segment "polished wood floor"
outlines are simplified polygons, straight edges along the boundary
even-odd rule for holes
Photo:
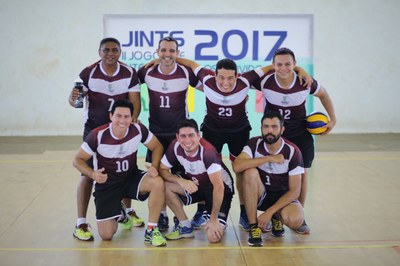
[[[195,238],[168,242],[166,248],[151,248],[143,243],[143,228],[125,231],[120,228],[113,240],[109,242],[101,241],[97,233],[92,200],[89,207],[88,218],[95,233],[95,242],[81,242],[71,237],[76,217],[75,196],[78,174],[71,164],[72,158],[80,144],[80,137],[0,137],[0,265],[176,265],[369,265],[400,265],[400,134],[385,134],[381,135],[334,135],[317,138],[317,156],[310,174],[309,194],[305,213],[312,230],[311,235],[299,235],[287,229],[284,238],[273,238],[270,233],[263,234],[264,246],[259,248],[247,247],[247,233],[238,229],[239,208],[236,194],[225,238],[221,244],[209,244],[202,230],[196,231]],[[141,216],[147,217],[146,204],[133,202]],[[189,207],[187,211],[191,216],[196,209]]]

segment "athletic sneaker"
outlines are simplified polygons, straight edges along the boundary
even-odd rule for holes
[[[90,229],[91,228],[89,224],[85,223],[78,225],[77,227],[76,225],[74,232],[73,231],[73,236],[79,240],[84,241],[93,241],[94,239],[93,234]]]
[[[310,228],[307,224],[305,220],[304,220],[302,225],[296,230],[297,233],[302,234],[310,234]]]
[[[262,237],[261,239],[262,232],[260,228],[258,227],[254,227],[250,228],[249,232],[248,245],[251,246],[262,246],[263,244]]]
[[[272,224],[272,235],[275,237],[283,237],[285,233],[285,229],[283,228],[283,224],[281,220],[277,215],[273,215],[272,220],[271,218]]]
[[[187,238],[194,237],[194,228],[193,226],[189,227],[182,227],[179,221],[175,216],[174,219],[174,223],[175,223],[173,231],[165,235],[166,239],[171,240],[176,240],[182,238]]]
[[[145,233],[144,238],[144,242],[152,245],[156,247],[162,246],[166,246],[167,243],[166,240],[157,227],[155,227],[150,231],[146,230]]]
[[[169,220],[168,216],[165,216],[161,213],[159,217],[158,223],[158,227],[159,231],[164,231],[168,230],[169,226]]]
[[[136,211],[131,211],[126,214],[124,221],[122,221],[120,222],[122,227],[126,230],[131,230],[133,226],[134,227],[140,227],[144,226],[144,220],[137,216],[135,212]]]
[[[205,218],[206,212],[202,213],[200,212],[196,212],[191,221],[191,223],[194,228],[195,229],[199,229],[206,223],[206,219]]]
[[[247,214],[244,214],[240,216],[239,222],[239,226],[245,231],[249,231],[250,229],[249,223],[248,219]]]

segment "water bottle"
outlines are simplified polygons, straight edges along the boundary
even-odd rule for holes
[[[79,90],[79,95],[75,101],[74,103],[74,107],[77,108],[83,108],[83,98],[84,100],[83,93],[83,82],[79,77],[75,80],[75,84],[74,87]]]

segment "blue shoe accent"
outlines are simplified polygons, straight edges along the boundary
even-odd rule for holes
[[[158,227],[159,231],[164,231],[168,230],[169,226],[169,220],[168,216],[164,216],[161,212],[158,222]]]
[[[250,229],[248,218],[246,214],[245,215],[241,215],[239,221],[239,226],[245,231],[249,231]]]
[[[200,229],[206,222],[204,215],[206,215],[200,212],[196,212],[191,221],[192,226],[196,229]]]

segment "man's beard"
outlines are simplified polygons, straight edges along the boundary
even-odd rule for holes
[[[268,144],[273,144],[277,142],[281,136],[280,132],[277,136],[276,134],[276,136],[270,133],[263,135],[262,137],[264,141]],[[273,138],[268,138],[268,137],[272,137]]]

